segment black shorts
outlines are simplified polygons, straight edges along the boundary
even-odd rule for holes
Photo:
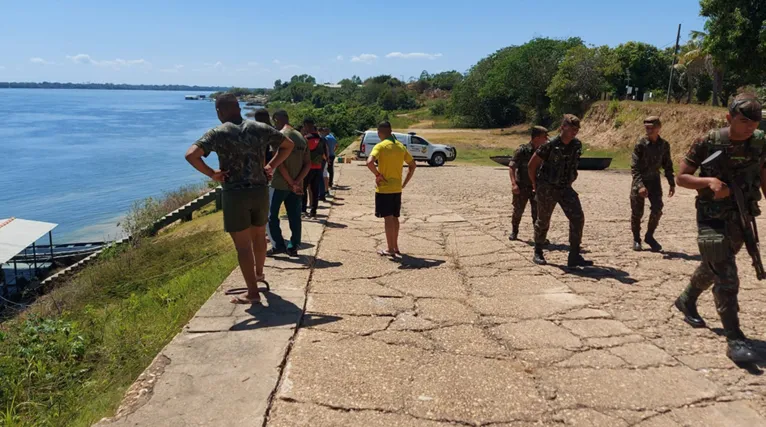
[[[399,218],[401,209],[401,193],[392,193],[388,194],[380,193],[376,193],[375,198],[375,217],[382,218],[391,216]]]

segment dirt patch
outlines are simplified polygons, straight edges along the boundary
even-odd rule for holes
[[[663,124],[661,136],[670,142],[672,155],[676,161],[683,155],[694,140],[708,131],[725,125],[726,108],[692,105],[667,104],[646,102],[623,102],[613,104],[605,102],[598,102],[585,115],[581,131],[578,137],[588,146],[612,150],[631,150],[639,138],[644,135],[643,120],[646,116],[655,115],[660,116]]]

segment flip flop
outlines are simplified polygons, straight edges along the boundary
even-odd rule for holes
[[[247,297],[247,296],[236,295],[229,301],[234,304],[251,305],[260,304],[261,302],[260,296],[256,299],[252,299]]]
[[[266,285],[266,290],[269,291],[270,291],[270,286],[268,282],[266,281],[265,276],[265,275],[261,276],[256,276],[256,283],[262,283]]]
[[[377,251],[377,254],[381,256],[386,256],[390,257],[394,255],[386,250],[382,250],[382,249]]]

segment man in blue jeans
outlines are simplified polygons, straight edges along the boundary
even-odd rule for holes
[[[338,142],[334,135],[331,133],[330,129],[325,127],[325,128],[320,129],[320,135],[324,137],[326,141],[328,147],[329,157],[327,164],[327,168],[329,173],[329,189],[333,188],[334,184],[334,164],[336,153],[337,146]]]
[[[307,142],[299,132],[289,125],[289,117],[286,111],[281,110],[274,112],[273,119],[276,128],[280,130],[284,136],[294,142],[294,148],[290,155],[275,172],[271,184],[272,194],[270,202],[269,225],[272,241],[272,247],[266,255],[272,256],[286,252],[291,256],[297,256],[301,240],[301,220],[303,181],[309,172],[311,166]],[[291,235],[290,243],[285,244],[280,225],[279,212],[283,202],[287,212]]]

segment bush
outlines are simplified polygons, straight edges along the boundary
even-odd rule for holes
[[[430,113],[435,116],[441,116],[446,114],[448,109],[448,102],[444,100],[437,100],[430,103],[429,108]]]
[[[204,183],[200,184],[188,185],[173,191],[167,191],[159,198],[148,198],[134,202],[123,220],[118,224],[127,235],[135,237],[141,237],[150,226],[165,215],[187,204],[208,191],[209,191],[209,183]]]
[[[618,99],[614,99],[609,102],[607,109],[607,112],[610,118],[612,118],[619,114],[622,108],[622,107],[619,100]]]

